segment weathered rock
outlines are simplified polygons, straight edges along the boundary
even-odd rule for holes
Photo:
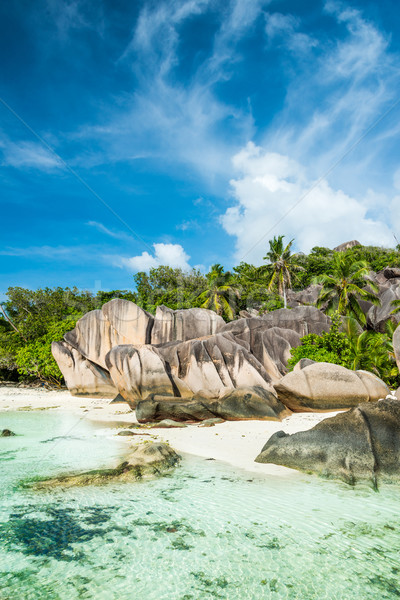
[[[180,394],[165,362],[158,349],[150,345],[138,347],[131,345],[115,346],[107,355],[106,363],[115,386],[123,398],[127,400],[133,409],[138,401],[157,394],[173,397]],[[182,383],[181,390],[184,391]]]
[[[356,241],[358,240],[353,240],[341,244],[333,249],[334,252],[342,252],[348,249],[352,248],[356,246],[361,246],[360,242]]]
[[[95,310],[88,313],[78,321],[75,328],[64,335],[65,342],[80,352],[82,356],[106,369],[105,357],[114,346],[126,344],[145,344],[150,343],[153,324],[154,320],[152,316],[132,302],[120,299],[115,299],[103,305],[102,310]]]
[[[0,437],[12,437],[16,435],[14,432],[8,429],[3,429],[0,433]]]
[[[303,369],[308,366],[315,364],[316,361],[313,360],[308,358],[301,358],[296,364],[293,369],[293,371],[297,371]]]
[[[181,458],[168,444],[160,442],[147,442],[147,441],[133,447],[131,452],[125,461],[111,468],[91,471],[69,475],[65,475],[45,480],[25,484],[36,489],[52,489],[55,487],[64,487],[62,488],[91,485],[98,485],[115,481],[133,481],[161,475],[165,473],[178,464]]]
[[[393,337],[393,348],[397,365],[397,366],[400,371],[400,326],[398,326],[394,332]]]
[[[367,312],[367,324],[375,331],[385,333],[385,322],[389,319],[396,323],[400,323],[400,312],[396,315],[390,315],[393,310],[392,301],[400,299],[400,284],[395,284],[388,287],[382,287],[379,291],[378,296],[380,303],[379,305],[372,305]]]
[[[278,400],[275,394],[261,387],[237,389],[228,393],[217,401],[199,397],[188,400],[176,398],[172,400],[166,399],[161,400],[151,399],[139,402],[136,408],[136,417],[139,422],[150,422],[168,419],[172,419],[176,421],[203,421],[212,419],[216,417],[225,420],[233,420],[256,419],[280,420],[290,413]]]
[[[255,356],[264,367],[272,381],[278,381],[287,371],[287,362],[290,357],[290,348],[300,346],[300,335],[295,331],[291,329],[285,329],[278,327],[271,327],[269,322],[259,318],[248,318],[234,321],[224,326],[223,332],[230,333],[238,343],[242,345]]]
[[[353,371],[341,366],[329,363],[317,362],[299,370],[293,371],[282,378],[278,383],[274,384],[279,400],[289,408],[295,412],[323,411],[350,408],[362,402],[373,402],[386,396],[390,390],[386,384],[373,374],[365,371]]]
[[[289,435],[281,431],[273,435],[264,446],[256,461],[262,463],[272,463],[329,477],[339,478],[351,483],[361,480],[370,480],[376,488],[379,481],[400,481],[400,402],[396,400],[383,400],[375,403],[361,404],[349,411],[324,420],[310,430]]]
[[[157,306],[151,338],[151,343],[155,345],[168,343],[174,341],[185,341],[205,336],[212,335],[219,332],[225,323],[223,319],[213,311],[200,308],[196,308],[177,310],[173,310],[164,306]]]
[[[111,380],[108,371],[86,359],[75,349],[65,342],[53,342],[51,347],[53,355],[62,373],[70,393],[74,396],[113,398],[116,395],[117,391]]]
[[[278,327],[284,329],[290,329],[299,333],[301,337],[312,333],[320,335],[324,332],[329,331],[331,324],[331,319],[321,311],[312,306],[299,306],[292,309],[279,309],[263,315],[262,319],[269,323],[270,327]]]
[[[296,292],[291,290],[287,294],[287,301],[289,308],[294,308],[301,305],[316,305],[322,286],[318,284],[313,284],[302,290]]]
[[[121,403],[126,404],[127,402],[119,393],[110,403],[110,404],[114,404]]]
[[[390,267],[386,267],[383,271],[384,276],[387,280],[388,279],[400,278],[400,268]]]
[[[260,386],[273,393],[270,383],[271,379],[262,365],[248,350],[238,343],[232,335],[220,333],[206,338],[172,343],[161,346],[144,346],[136,348],[132,346],[119,346],[111,350],[107,356],[106,362],[113,381],[119,392],[134,408],[137,402],[156,395],[187,398],[197,395],[207,398],[218,398],[238,387],[249,387]]]

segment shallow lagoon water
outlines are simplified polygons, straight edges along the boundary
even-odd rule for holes
[[[70,470],[94,468],[105,465],[120,453],[121,441],[107,437],[89,423],[67,413],[35,412],[0,413],[0,428],[7,427],[21,435],[0,439],[1,484],[0,533],[0,600],[73,600],[77,599],[116,600],[195,600],[205,598],[222,598],[230,600],[285,599],[371,600],[400,597],[400,536],[399,487],[386,486],[378,494],[366,486],[353,487],[304,475],[294,478],[262,477],[213,461],[188,456],[170,476],[150,481],[41,492],[20,489],[17,483],[28,477],[59,474]]]

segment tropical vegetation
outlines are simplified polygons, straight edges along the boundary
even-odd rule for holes
[[[331,331],[321,336],[311,335],[304,337],[300,346],[292,351],[291,367],[302,357],[341,364],[349,368],[365,369],[376,373],[392,386],[400,384],[392,343],[393,329],[398,321],[396,314],[400,312],[400,300],[394,300],[392,307],[393,312],[383,333],[372,331],[365,318],[365,306],[377,304],[376,287],[369,274],[388,267],[400,267],[400,250],[375,247],[356,246],[343,252],[336,252],[324,247],[314,247],[309,254],[292,253],[293,239],[286,243],[282,234],[270,240],[265,256],[266,264],[259,266],[242,262],[227,272],[221,264],[214,264],[206,274],[197,269],[185,270],[163,266],[135,274],[132,289],[92,292],[60,287],[31,290],[20,287],[10,287],[0,305],[0,380],[34,379],[60,384],[62,376],[51,354],[51,343],[73,327],[77,319],[115,297],[131,300],[154,315],[158,305],[165,305],[172,309],[202,307],[215,311],[228,321],[246,313],[240,312],[255,310],[262,314],[290,304],[291,294],[317,282],[322,287],[317,305],[333,316]]]

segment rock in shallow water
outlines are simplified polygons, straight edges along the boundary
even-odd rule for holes
[[[3,429],[0,434],[0,437],[11,437],[16,435],[15,433],[8,429]]]
[[[339,478],[349,483],[354,483],[359,480],[370,480],[375,488],[379,481],[390,482],[400,482],[400,402],[396,400],[383,400],[379,402],[363,404],[348,411],[322,421],[310,430],[289,435],[281,431],[274,434],[265,445],[255,461],[261,463],[272,463],[328,477]]]
[[[131,452],[125,461],[113,468],[94,470],[86,472],[60,476],[45,480],[29,482],[25,485],[38,490],[47,489],[52,489],[55,487],[73,487],[91,485],[99,485],[111,482],[129,482],[162,475],[178,464],[181,458],[166,442],[145,442],[133,447]]]

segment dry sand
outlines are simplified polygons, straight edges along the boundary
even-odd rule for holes
[[[181,428],[166,429],[154,428],[143,432],[169,442],[174,449],[180,452],[222,461],[243,469],[265,475],[296,476],[297,472],[291,469],[271,464],[258,464],[253,461],[272,434],[280,430],[290,433],[307,430],[322,420],[335,415],[336,411],[329,413],[298,413],[285,418],[282,422],[272,421],[234,421],[226,422],[209,427],[202,427],[197,424]],[[84,417],[90,420],[98,427],[100,434],[114,436],[121,427],[128,428],[128,423],[136,423],[134,412],[124,403],[109,404],[111,399],[97,399],[71,396],[67,390],[51,391],[43,389],[8,387],[0,387],[0,430],[7,427],[6,411],[43,410],[60,411],[60,419],[65,411],[71,412],[77,416],[77,422]],[[135,437],[119,438],[130,444],[150,437]]]

